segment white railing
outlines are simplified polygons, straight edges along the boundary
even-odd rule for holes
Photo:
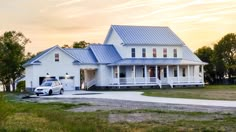
[[[136,78],[131,77],[127,77],[125,78],[119,78],[121,79],[116,78],[112,78],[111,80],[111,84],[114,85],[121,85],[136,84],[156,84],[160,86],[161,88],[161,80],[157,79],[159,78],[153,77],[147,77],[149,78],[141,77],[134,77]]]
[[[170,80],[173,84],[184,83],[203,83],[203,79],[200,77],[196,77],[192,76],[190,77],[178,77],[180,78],[176,77],[170,77],[168,78],[168,82],[170,82]]]
[[[87,89],[91,87],[96,84],[97,80],[96,82],[96,79],[93,79],[85,83],[85,85]]]

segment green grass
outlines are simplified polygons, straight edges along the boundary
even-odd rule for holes
[[[90,104],[79,104],[49,103],[35,103],[14,101],[14,96],[7,96],[0,93],[0,131],[39,131],[43,132],[47,131],[81,131],[85,132],[102,131],[172,131],[236,131],[236,124],[235,126],[236,119],[236,114],[207,113],[195,112],[180,112],[172,111],[150,110],[118,110],[108,111],[86,112],[80,112],[78,113],[66,111],[68,109],[85,105],[89,107]],[[153,113],[155,116],[164,118],[164,120],[147,121],[141,122],[132,123],[124,121],[113,123],[109,123],[108,118],[110,114],[131,114],[133,113]],[[214,118],[207,120],[194,120],[192,119],[209,116],[214,117]]]
[[[169,89],[171,88],[165,89],[146,90],[145,89],[143,95],[150,96],[165,97],[182,98],[201,99],[221,100],[236,100],[236,85],[208,85],[203,88],[177,88]]]

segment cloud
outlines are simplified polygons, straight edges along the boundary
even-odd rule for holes
[[[74,4],[82,1],[80,0],[67,0],[65,1],[55,5],[55,7],[68,6],[72,4]]]

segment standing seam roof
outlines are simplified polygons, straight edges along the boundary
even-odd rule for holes
[[[97,63],[97,61],[94,55],[91,50],[92,49],[87,48],[89,49],[80,49],[75,48],[71,49],[73,48],[69,49],[71,48],[66,49],[68,48],[63,49],[77,59],[80,63],[93,64]]]
[[[99,64],[100,63],[112,63],[121,59],[121,57],[113,45],[106,44],[102,45],[97,44],[93,44],[88,47],[92,50],[92,51],[96,58]]]
[[[132,26],[116,25],[112,25],[112,29],[114,29],[120,37],[123,40],[124,44],[145,44],[170,45],[184,45],[184,43],[170,28],[166,27],[145,26]]]

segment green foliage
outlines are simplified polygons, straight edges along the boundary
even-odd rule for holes
[[[204,65],[204,70],[206,73],[205,72],[204,77],[206,81],[207,82],[211,84],[213,84],[215,79],[214,65],[213,58],[213,50],[209,47],[205,46],[203,47],[198,49],[195,53],[203,62],[207,62],[209,64],[205,66]]]
[[[230,33],[226,35],[214,46],[214,53],[216,67],[216,71],[218,74],[218,76],[222,78],[225,74],[228,74],[229,78],[233,77],[231,76],[236,76],[236,67],[235,69],[236,61],[236,34],[232,33]]]
[[[19,92],[25,92],[25,86],[26,88],[25,83],[25,81],[21,81],[17,83],[17,87],[16,91]]]
[[[0,98],[0,104],[3,99],[4,101],[4,108],[0,107],[0,127],[0,131],[90,131],[156,131],[235,131],[236,129],[235,123],[236,119],[235,114],[210,113],[196,112],[167,111],[159,110],[131,110],[127,111],[121,110],[103,112],[105,111],[87,112],[73,112],[67,111],[68,109],[85,105],[89,107],[89,104],[79,104],[49,103],[38,103],[22,102],[10,101],[6,98]],[[151,113],[151,115],[156,116],[155,120],[150,120],[139,122],[132,122],[126,121],[111,123],[109,121],[109,115],[112,114],[124,115],[135,114],[142,114],[144,113]],[[2,116],[3,112],[8,114],[5,114],[4,119]],[[128,117],[127,115],[122,117]],[[130,117],[133,119],[135,117]]]
[[[75,48],[85,48],[90,44],[84,41],[80,41],[78,42],[74,42],[72,47]]]
[[[6,118],[10,113],[10,112],[12,109],[12,108],[11,104],[8,103],[5,98],[3,94],[1,92],[0,95],[0,126],[3,124]],[[1,132],[1,127],[0,130]]]
[[[231,78],[236,76],[236,34],[232,33],[228,33],[230,34],[225,35],[219,42],[215,44],[213,50],[209,47],[204,46],[204,47],[198,49],[195,53],[202,61],[208,62],[208,65],[206,66],[205,67],[206,74],[205,75],[206,80],[210,83],[217,83],[222,82],[222,81],[225,77],[225,75],[228,75],[230,83],[235,83],[233,79]]]
[[[22,33],[14,31],[7,31],[9,32],[5,32],[1,37],[0,35],[0,81],[6,86],[6,90],[9,91],[10,91],[10,84],[12,84],[13,88],[13,92],[15,89],[15,84],[14,84],[16,79],[21,76],[24,69],[22,66],[22,65],[24,62],[25,57],[24,54],[25,49],[25,45],[31,41],[25,37]]]
[[[188,87],[183,88],[169,89],[162,90],[158,89],[154,90],[142,90],[144,91],[144,95],[149,96],[165,97],[182,98],[186,98],[201,99],[220,100],[236,100],[236,85],[207,85],[206,87],[202,88],[186,88]]]

